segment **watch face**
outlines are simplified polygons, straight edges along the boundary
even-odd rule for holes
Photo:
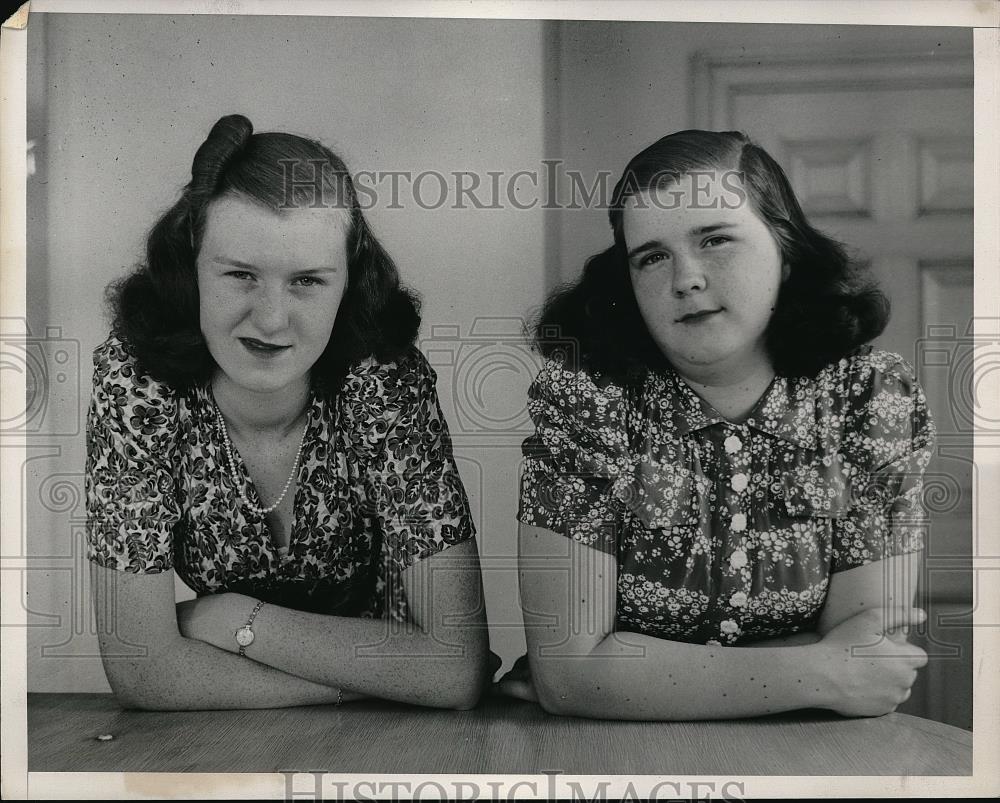
[[[254,632],[248,627],[243,627],[235,632],[235,639],[239,645],[245,647],[250,645],[254,640]]]

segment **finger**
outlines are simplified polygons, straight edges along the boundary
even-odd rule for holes
[[[887,633],[902,627],[919,625],[926,621],[927,615],[923,609],[914,607],[907,607],[903,608],[872,608],[872,612],[877,618],[881,631]]]
[[[507,680],[505,679],[498,684],[499,690],[504,695],[523,700],[532,701],[535,699],[534,690],[532,684],[522,680]]]
[[[906,643],[908,640],[908,627],[901,628],[896,628],[885,631],[885,635],[896,643]]]
[[[914,675],[915,676],[918,669],[926,666],[928,659],[927,653],[920,647],[910,643],[906,643],[899,657],[904,658],[911,668]]]
[[[520,699],[533,702],[537,702],[538,700],[537,694],[533,682],[529,679],[525,681],[519,682],[517,691]]]

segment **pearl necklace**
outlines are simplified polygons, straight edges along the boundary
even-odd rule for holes
[[[290,488],[295,477],[303,449],[309,425],[308,418],[300,441],[291,472],[280,494],[274,504],[269,507],[264,508],[250,501],[244,489],[244,484],[238,482],[238,490],[242,501],[246,507],[259,516],[265,516],[278,508]],[[234,478],[237,476],[236,464],[224,417],[214,400],[213,405],[216,414],[218,427],[223,440],[229,468]]]

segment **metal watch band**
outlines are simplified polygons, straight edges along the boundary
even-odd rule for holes
[[[252,629],[252,625],[259,611],[264,605],[264,601],[258,601],[251,613],[245,625],[236,631],[237,643],[239,644],[238,655],[241,657],[246,657],[246,648],[253,640],[254,635]],[[244,630],[249,632],[250,636],[250,640],[247,644],[239,643],[239,633]]]

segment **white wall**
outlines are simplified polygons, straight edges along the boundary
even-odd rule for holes
[[[85,456],[82,416],[89,391],[92,349],[106,336],[102,289],[141,258],[144,234],[188,179],[193,153],[217,118],[232,111],[248,115],[257,130],[287,130],[316,137],[341,154],[351,170],[514,171],[536,167],[544,154],[544,23],[347,19],[51,15],[32,15],[29,31],[29,138],[35,138],[39,169],[29,188],[29,322],[36,337],[55,326],[80,356],[67,381],[57,382],[53,362],[47,418],[27,457],[25,499],[29,525],[27,550],[35,559],[29,575],[29,691],[106,691],[84,580],[82,474]],[[479,315],[517,320],[544,295],[544,241],[541,211],[420,209],[404,195],[403,209],[391,210],[381,203],[368,214],[376,232],[396,260],[405,281],[424,295],[422,336],[445,324],[465,337]],[[487,440],[458,428],[455,439],[459,465],[471,496],[483,555],[506,556],[506,570],[485,572],[491,621],[520,625],[513,568],[518,437]],[[528,377],[524,370],[486,379],[486,406],[500,410],[522,408]],[[511,661],[524,642],[519,627],[496,627],[493,647]],[[455,397],[452,367],[442,363],[439,386],[446,411],[465,402]],[[451,335],[436,351],[439,361],[457,352]]]

